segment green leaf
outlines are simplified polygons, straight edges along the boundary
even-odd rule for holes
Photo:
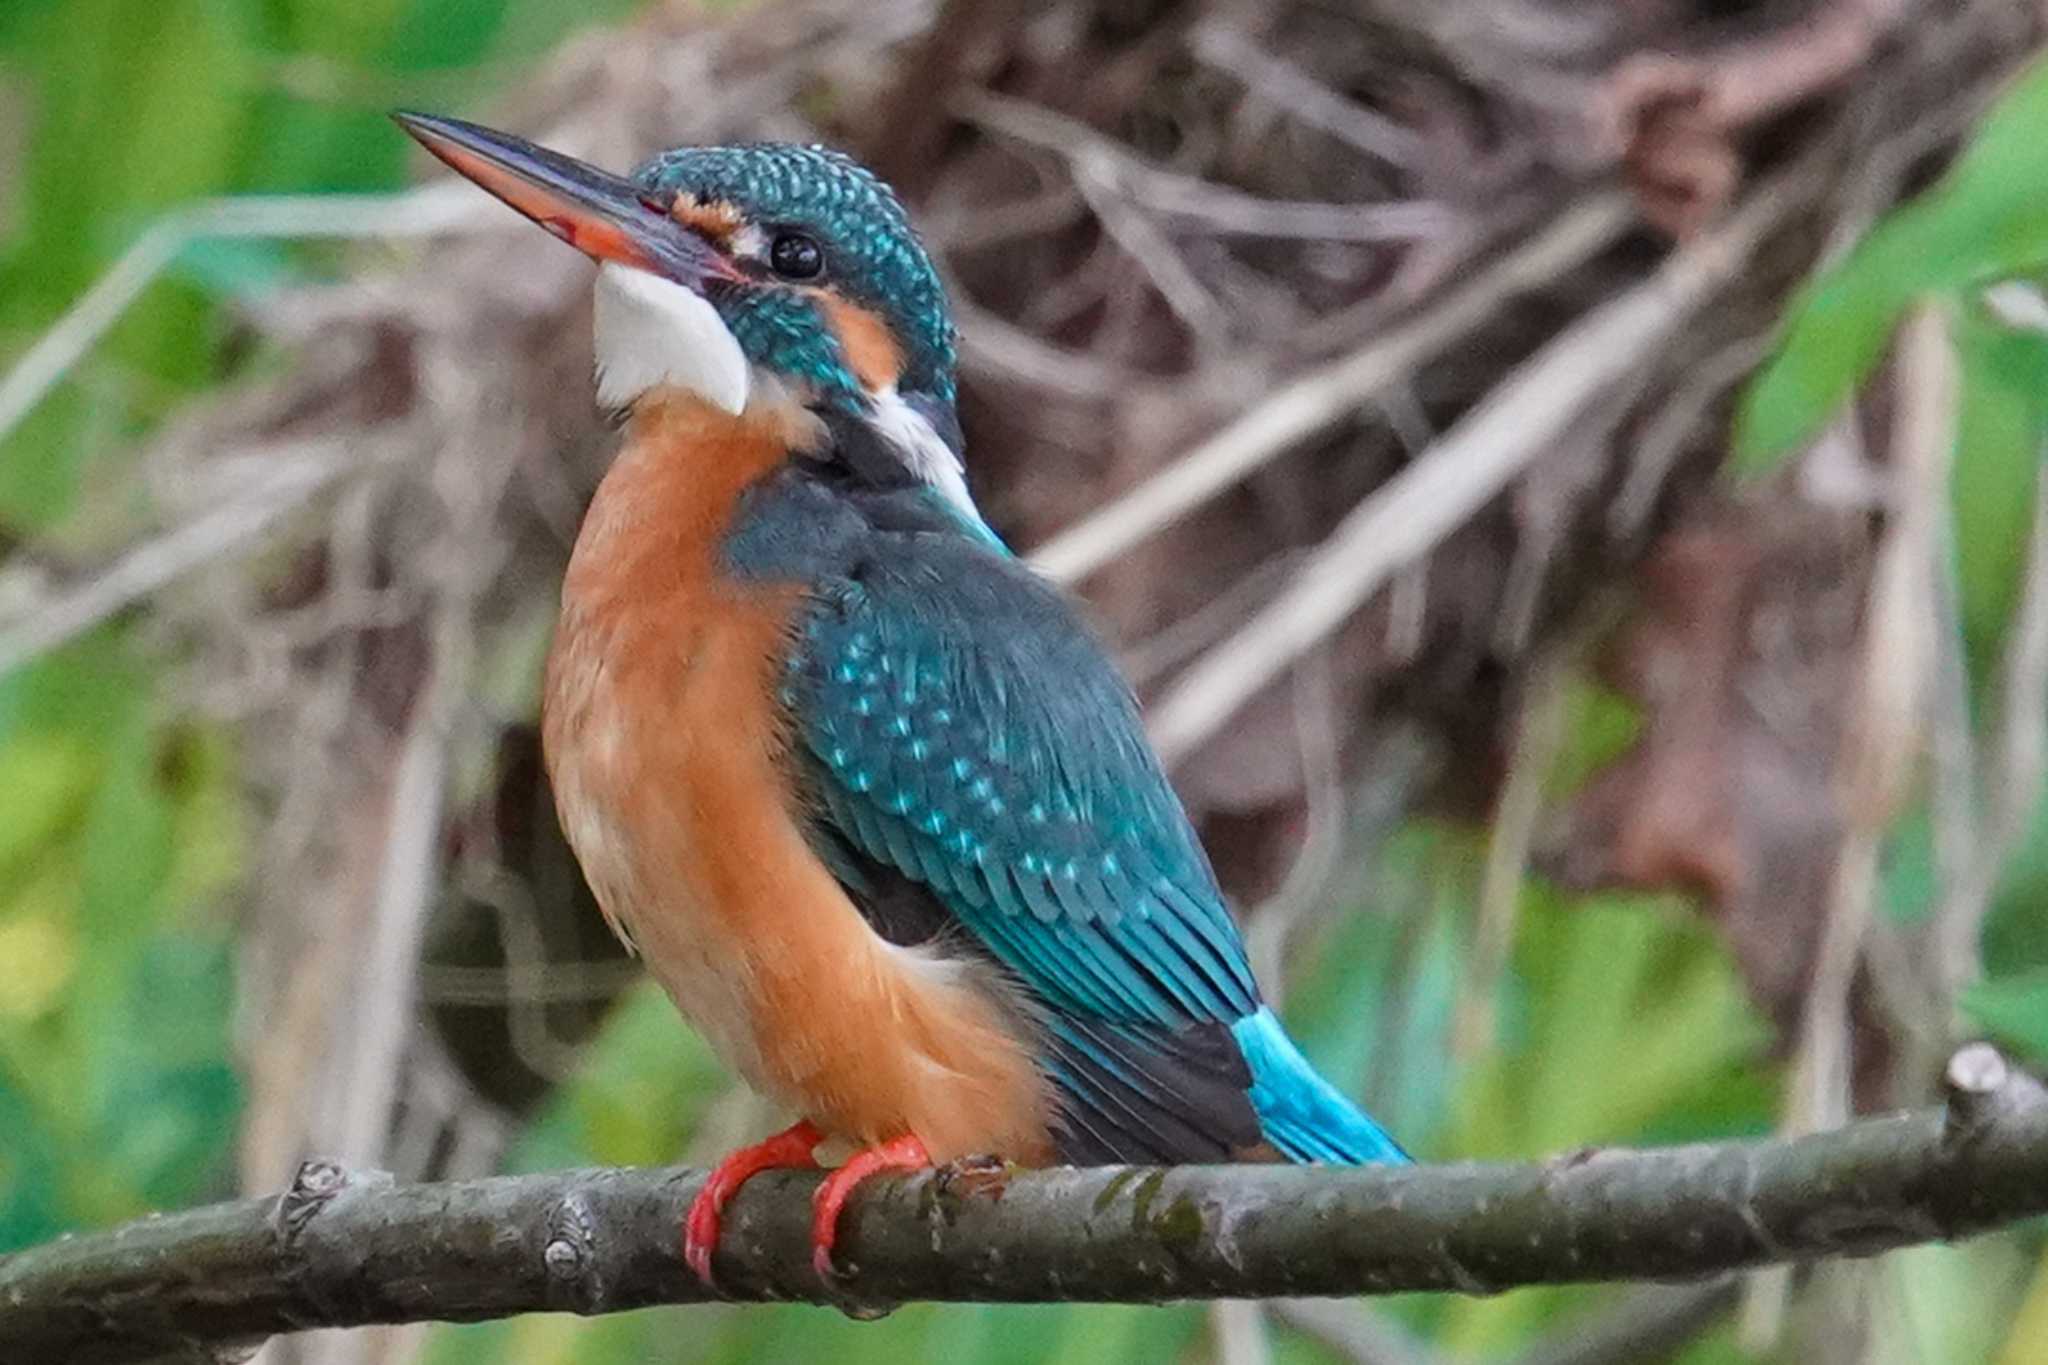
[[[1911,265],[1903,259],[1905,245],[1899,233],[1880,227],[1840,265],[1802,288],[1788,309],[1789,319],[1777,351],[1751,381],[1739,399],[1733,443],[1733,472],[1751,478],[1771,470],[1786,456],[1809,441],[1847,399],[1880,358],[1899,317],[1913,295]]]
[[[2034,497],[2044,431],[2048,426],[2048,336],[2005,328],[1973,309],[1960,314],[1954,334],[1962,363],[1956,451],[1950,478],[1956,570],[1965,646],[1972,678],[1981,686],[1993,673],[2019,593],[2032,528]]]
[[[84,931],[103,946],[152,928],[164,908],[161,894],[174,861],[172,797],[158,770],[158,740],[153,726],[139,713],[108,739],[107,768],[86,817],[83,833],[85,861],[80,907]]]
[[[22,35],[30,29],[32,24],[62,6],[67,0],[11,0],[5,5],[0,5],[0,52],[18,52],[25,46]]]
[[[445,68],[473,61],[485,54],[506,21],[506,0],[437,0],[433,3],[411,5],[400,22],[390,49],[394,65],[411,70]]]
[[[7,966],[0,974],[0,1026],[9,1023],[31,1024],[49,1014],[63,998],[78,968],[79,941],[62,909],[62,897],[52,877],[10,886],[5,906],[0,908],[0,962]]]
[[[1961,1008],[1981,1029],[2004,1044],[2027,1054],[2036,1064],[2048,1063],[2048,966],[2027,972],[1979,981],[1965,990],[1960,1001]]]
[[[1794,301],[1777,351],[1747,388],[1739,405],[1735,439],[1735,471],[1746,476],[1762,473],[1808,441],[1848,398],[1882,356],[1900,315],[1912,300],[1928,292],[1953,290],[2014,275],[2048,262],[2048,108],[2048,58],[2032,64],[1993,106],[1956,162],[1936,186],[1891,213],[1839,263],[1809,282]]]
[[[1908,926],[1922,924],[1931,913],[1937,890],[1931,811],[1926,799],[1919,799],[1893,823],[1884,843],[1878,902],[1879,908],[1895,923]]]
[[[0,790],[8,794],[0,804],[0,874],[9,886],[20,883],[23,863],[39,852],[79,817],[87,802],[97,767],[88,749],[73,738],[44,732],[15,738],[0,748]]]
[[[0,440],[0,527],[25,536],[58,524],[75,506],[87,457],[88,403],[80,392],[61,388],[45,397],[4,440]],[[12,358],[0,347],[0,365]],[[6,287],[6,273],[0,270],[0,291]]]
[[[63,1228],[64,1222],[57,1204],[58,1162],[50,1134],[44,1129],[27,1097],[12,1087],[6,1071],[0,1069],[0,1253],[45,1240]]]
[[[2026,831],[2000,871],[2000,881],[1981,941],[1987,976],[1997,978],[2025,973],[2044,966],[2043,944],[2048,942],[2048,794],[2037,794]]]
[[[115,632],[101,629],[35,661],[0,676],[0,745],[40,730],[69,730],[96,737],[118,729],[144,695],[144,680]]]
[[[1721,945],[1678,899],[1612,895],[1569,898],[1538,886],[1525,891],[1515,971],[1531,994],[1529,1034],[1467,1075],[1461,1156],[1536,1157],[1596,1142],[1639,1140],[1652,1125],[1668,1129],[1662,1136],[1697,1138],[1749,1131],[1763,1115],[1720,1110],[1703,1130],[1677,1134],[1658,1122],[1674,1108],[1704,1095],[1726,1098],[1731,1076],[1760,1061],[1768,1040]]]
[[[168,931],[152,936],[122,963],[100,965],[94,989],[81,994],[79,1024],[89,1041],[87,1073],[93,1080],[87,1154],[96,1184],[107,1185],[101,1171],[119,1172],[119,1183],[93,1198],[93,1212],[103,1218],[128,1216],[142,1208],[174,1206],[195,1200],[231,1168],[232,1154],[220,1139],[232,1131],[240,1105],[240,1084],[231,1066],[229,1025],[234,995],[232,952],[225,936],[201,937],[188,932]]]
[[[2014,1316],[2009,1335],[1996,1359],[1998,1365],[2022,1365],[2048,1357],[2048,1254],[2040,1254],[2031,1284]]]
[[[1596,772],[1612,764],[1639,741],[1643,727],[1641,707],[1623,694],[1583,672],[1573,672],[1566,685],[1564,737],[1545,786],[1560,798],[1578,791]]]

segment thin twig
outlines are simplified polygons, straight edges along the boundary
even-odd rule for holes
[[[962,362],[971,370],[1030,385],[1085,402],[1105,402],[1127,391],[1135,378],[1100,356],[1055,345],[970,302],[963,291],[954,289],[955,312],[961,324]]]
[[[1932,861],[1937,889],[1935,917],[1947,915],[1980,865],[1981,825],[1978,785],[1979,758],[1965,646],[1962,590],[1958,575],[1954,519],[1944,517],[1937,522],[1936,579],[1932,608],[1935,650],[1928,711],[1928,796]],[[1931,1045],[1937,1049],[1946,1041],[1950,1020],[1940,996],[1945,965],[1938,958],[1917,973]],[[1925,1060],[1938,1061],[1938,1051]]]
[[[1642,364],[1645,354],[1671,336],[1718,288],[1732,278],[1797,197],[1790,188],[1793,171],[1760,192],[1727,222],[1673,254],[1650,280],[1584,314],[1490,392],[1424,454],[1355,508],[1309,558],[1298,575],[1241,633],[1191,668],[1155,711],[1154,737],[1169,762],[1188,753],[1311,646],[1351,616],[1396,570],[1418,558],[1497,495],[1514,477],[1542,456],[1585,407]]]
[[[1273,1365],[1273,1353],[1267,1330],[1264,1305],[1255,1300],[1223,1299],[1210,1304],[1208,1317],[1216,1365]]]
[[[1606,510],[1607,533],[1619,542],[1642,533],[1658,503],[1670,487],[1673,467],[1700,430],[1707,412],[1769,353],[1769,337],[1745,336],[1725,345],[1692,367],[1631,447],[1623,483]]]
[[[1605,1314],[1591,1315],[1587,1321],[1572,1319],[1556,1329],[1552,1338],[1512,1358],[1512,1365],[1631,1365],[1675,1352],[1727,1313],[1736,1300],[1738,1280],[1726,1278],[1702,1284],[1685,1286],[1653,1286],[1632,1292]]]
[[[1930,304],[1915,309],[1900,332],[1898,370],[1899,397],[1891,449],[1897,496],[1872,573],[1856,705],[1852,711],[1835,784],[1847,824],[1830,911],[1822,932],[1802,1024],[1802,1044],[1789,1111],[1791,1131],[1810,1131],[1833,1125],[1846,1115],[1849,1097],[1849,998],[1871,912],[1882,839],[1907,786],[1920,740],[1933,661],[1934,565],[1956,417],[1958,369],[1942,308]]]
[[[1348,355],[1289,384],[1130,490],[1040,546],[1030,558],[1039,570],[1060,583],[1079,581],[1293,447],[1297,442],[1357,411],[1361,404],[1488,321],[1505,300],[1547,284],[1614,241],[1633,218],[1625,196],[1607,193],[1576,204],[1535,235],[1422,313]]]
[[[1928,304],[1911,313],[1898,340],[1898,404],[1891,443],[1896,499],[1871,575],[1856,698],[1843,741],[1834,784],[1845,823],[1801,1020],[1782,1129],[1793,1134],[1816,1132],[1839,1123],[1850,1111],[1853,1066],[1850,998],[1871,924],[1883,839],[1905,790],[1913,755],[1918,748],[1934,657],[1933,624],[1937,616],[1933,570],[1954,428],[1957,386],[1956,363],[1940,306]],[[1741,1332],[1744,1345],[1757,1351],[1777,1342],[1791,1293],[1788,1273],[1776,1268],[1753,1278],[1744,1293]]]
[[[1150,281],[1160,297],[1198,337],[1218,346],[1226,342],[1234,330],[1232,317],[1209,286],[1189,264],[1182,250],[1149,216],[1138,211],[1120,194],[1115,171],[1116,154],[1104,145],[1087,144],[1075,150],[1071,158],[1075,184],[1109,238]]]
[[[330,1098],[336,1126],[331,1142],[349,1163],[383,1162],[405,1053],[413,1032],[417,982],[414,970],[438,882],[444,810],[450,769],[451,711],[458,695],[455,671],[447,660],[435,659],[400,753],[391,788],[382,855],[367,937],[355,964],[356,984],[348,1009],[358,1026],[348,1037],[348,1060],[340,1092]]]
[[[446,963],[429,963],[419,968],[419,999],[429,1006],[508,1007],[519,1001],[537,1008],[567,1005],[586,1005],[613,999],[646,975],[644,969],[633,962],[549,962],[538,980],[516,980],[506,968],[495,966],[465,966]]]
[[[0,622],[0,675],[70,640],[183,575],[247,548],[287,513],[306,502],[341,477],[370,464],[338,439],[322,439],[270,449],[270,462],[245,493],[127,551],[95,577],[28,604]]]
[[[1378,1314],[1356,1300],[1273,1300],[1272,1309],[1281,1321],[1317,1339],[1352,1365],[1438,1365],[1439,1358],[1426,1342],[1384,1314]]]
[[[1238,79],[1250,92],[1287,110],[1302,122],[1393,166],[1414,166],[1425,152],[1422,138],[1413,131],[1341,95],[1288,62],[1260,49],[1233,26],[1211,21],[1197,26],[1189,46],[1199,60]]]
[[[121,317],[139,296],[195,241],[223,238],[302,239],[391,239],[438,234],[494,221],[495,213],[467,187],[453,180],[391,195],[252,196],[205,201],[179,210],[155,222],[64,315],[57,320],[0,380],[0,440],[5,437]]]
[[[1301,1298],[1277,1300],[1271,1305],[1277,1316],[1339,1354],[1351,1365],[1439,1365],[1440,1357],[1424,1342],[1387,1317],[1356,1301]]]
[[[1545,791],[1565,733],[1566,671],[1563,659],[1552,649],[1530,667],[1507,773],[1499,792],[1481,880],[1477,921],[1469,960],[1453,1016],[1452,1054],[1455,1061],[1468,1063],[1495,1044],[1497,997],[1513,946],[1525,876],[1543,810]]]
[[[1334,909],[1333,888],[1344,864],[1346,804],[1340,758],[1344,741],[1333,679],[1334,665],[1326,651],[1307,660],[1296,676],[1291,710],[1305,806],[1304,830],[1295,854],[1277,888],[1248,913],[1244,934],[1246,949],[1264,993],[1276,1009],[1284,1007],[1287,989],[1287,947],[1306,919],[1319,910],[1327,914]]]
[[[1092,185],[1157,214],[1196,223],[1218,234],[1345,242],[1407,241],[1444,232],[1459,216],[1447,205],[1432,201],[1352,202],[1274,200],[1149,164],[1118,143],[1080,121],[1035,104],[982,91],[961,96],[956,102],[959,113],[989,130],[1066,158],[1084,195]]]
[[[487,428],[441,444],[426,472],[441,521],[441,551],[421,566],[430,597],[427,666],[393,778],[377,885],[351,1009],[361,1021],[350,1036],[341,1084],[330,1098],[343,1161],[364,1163],[382,1161],[416,1009],[420,950],[441,873],[443,819],[458,732],[471,687],[477,605],[504,553],[492,534],[500,502],[514,465],[501,457],[512,433]],[[446,376],[442,382],[455,390],[435,396],[464,407],[484,406],[490,386],[467,377]]]
[[[2044,763],[2044,720],[2048,720],[2048,478],[2037,478],[2025,574],[2001,663],[1996,717],[1984,748],[1977,788],[1979,816],[1973,854],[1961,885],[1952,888],[1937,910],[1932,926],[1938,982],[1948,1009],[1981,972],[1980,931],[2006,864],[2024,837],[2041,794]]]

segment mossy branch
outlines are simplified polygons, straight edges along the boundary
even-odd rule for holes
[[[1345,1169],[1279,1166],[1069,1169],[881,1178],[857,1198],[842,1232],[843,1283],[828,1291],[811,1273],[807,1239],[811,1173],[775,1173],[752,1181],[731,1207],[716,1269],[732,1299],[815,1299],[857,1308],[907,1301],[1141,1301],[1446,1290],[1478,1294],[1541,1283],[1689,1278],[1771,1263],[1866,1255],[1909,1244],[1962,1237],[2048,1211],[2048,1092],[1980,1044],[1951,1060],[1946,1107],[1867,1121],[1813,1137],[1641,1150],[1589,1150],[1534,1164]],[[0,1361],[218,1360],[271,1334],[310,1328],[434,1319],[477,1320],[543,1310],[601,1313],[708,1297],[680,1259],[678,1227],[701,1173],[677,1169],[603,1169],[411,1186],[314,1160],[284,1194],[152,1218],[0,1258]]]

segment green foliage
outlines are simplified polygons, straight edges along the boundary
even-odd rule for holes
[[[2027,551],[2043,432],[2048,430],[2048,336],[2010,329],[1987,317],[1980,305],[1959,312],[1954,335],[1962,365],[1956,453],[1951,472],[1952,526],[1968,530],[1953,537],[1965,651],[1974,678],[1989,678],[2017,597]]]
[[[230,944],[224,920],[205,912],[239,862],[231,766],[218,738],[157,719],[142,677],[117,642],[104,635],[0,681],[0,774],[14,798],[0,807],[0,1076],[0,1248],[38,1240],[66,1227],[127,1217],[222,1185],[231,1157],[220,1136],[231,1129],[240,1094],[229,1059]]]
[[[383,114],[406,100],[456,106],[501,80],[501,63],[536,56],[573,26],[623,15],[640,0],[603,0],[569,7],[540,0],[39,0],[0,3],[0,86],[26,91],[34,127],[0,248],[0,360],[26,345],[57,317],[161,214],[196,199],[233,192],[375,191],[400,186],[410,147]],[[190,270],[155,287],[27,425],[0,443],[0,529],[40,530],[75,512],[90,462],[106,457],[110,437],[132,434],[184,395],[222,376],[217,344],[222,296],[316,268],[308,253],[249,243],[200,243],[191,247]]]
[[[1511,991],[1520,996],[1509,1037],[1461,1078],[1464,1106],[1457,1155],[1500,1158],[1550,1153],[1602,1142],[1673,1141],[1760,1133],[1768,1129],[1773,1109],[1762,1064],[1770,1039],[1717,939],[1683,900],[1624,896],[1564,897],[1538,884],[1527,888]]]
[[[2039,277],[2048,260],[2048,58],[2024,71],[1987,115],[1949,171],[1934,187],[1894,212],[1791,302],[1777,350],[1744,393],[1736,429],[1735,470],[1744,476],[1766,472],[1813,438],[1878,365],[1904,312],[1919,299],[1941,299],[1949,313],[1961,380],[1950,488],[1950,547],[1973,713],[1987,717],[2002,700],[1993,692],[2026,564],[2041,457],[2048,437],[2048,337],[1991,316],[1979,291],[2001,281]],[[2048,1262],[2024,1239],[1995,1239],[1960,1248],[1922,1248],[1883,1261],[1874,1360],[2033,1361],[2048,1349]],[[1986,974],[1958,1002],[1965,1021],[2038,1065],[2048,1062],[2048,972],[2040,946],[2048,940],[2048,807],[2037,804],[2032,827],[2001,874],[1983,939]],[[1880,893],[1884,912],[1903,933],[1923,932],[1943,884],[1930,812],[1923,799],[1890,831]],[[1703,1342],[1694,1354],[1733,1348]]]
[[[1968,988],[1962,1002],[1964,1010],[1982,1031],[2038,1065],[2048,1065],[2048,967],[1983,980]]]
[[[178,722],[156,700],[160,682],[112,629],[0,679],[0,1248],[230,1192],[240,1092],[230,1059],[235,957],[225,901],[245,868],[234,757],[222,734]],[[574,24],[625,12],[634,0],[570,7],[534,0],[11,0],[0,4],[0,94],[24,100],[32,132],[20,167],[0,167],[0,369],[45,330],[164,212],[214,193],[397,189],[408,145],[382,114],[433,80],[432,104],[456,103],[507,62],[539,53]],[[277,243],[200,242],[8,439],[0,440],[0,546],[14,533],[54,533],[83,544],[122,533],[126,498],[83,495],[121,487],[125,443],[184,395],[223,376],[216,340],[229,298],[317,274],[324,257]]]
[[[1606,896],[1571,898],[1534,884],[1525,890],[1513,971],[1503,986],[1503,1036],[1496,1048],[1471,1062],[1457,1077],[1457,1112],[1443,1155],[1491,1159],[1541,1157],[1601,1143],[1669,1142],[1760,1133],[1769,1126],[1777,1089],[1767,1061],[1768,1031],[1757,1017],[1727,956],[1693,911],[1678,901]],[[1562,1290],[1448,1302],[1435,1336],[1446,1347],[1483,1354],[1508,1351],[1554,1321],[1599,1300],[1584,1290]]]
[[[1813,436],[1879,361],[1899,318],[1914,299],[2016,276],[2048,263],[2048,96],[2048,58],[2028,68],[1991,110],[1955,164],[1936,186],[1887,217],[1833,268],[1820,274],[1794,298],[1778,349],[1744,394],[1736,431],[1737,470],[1748,475],[1766,470]]]

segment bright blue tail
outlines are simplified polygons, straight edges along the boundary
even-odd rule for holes
[[[1319,1074],[1298,1050],[1270,1008],[1262,1008],[1233,1025],[1232,1032],[1254,1077],[1249,1096],[1268,1140],[1293,1160],[1339,1164],[1406,1163],[1411,1158],[1371,1119]]]

